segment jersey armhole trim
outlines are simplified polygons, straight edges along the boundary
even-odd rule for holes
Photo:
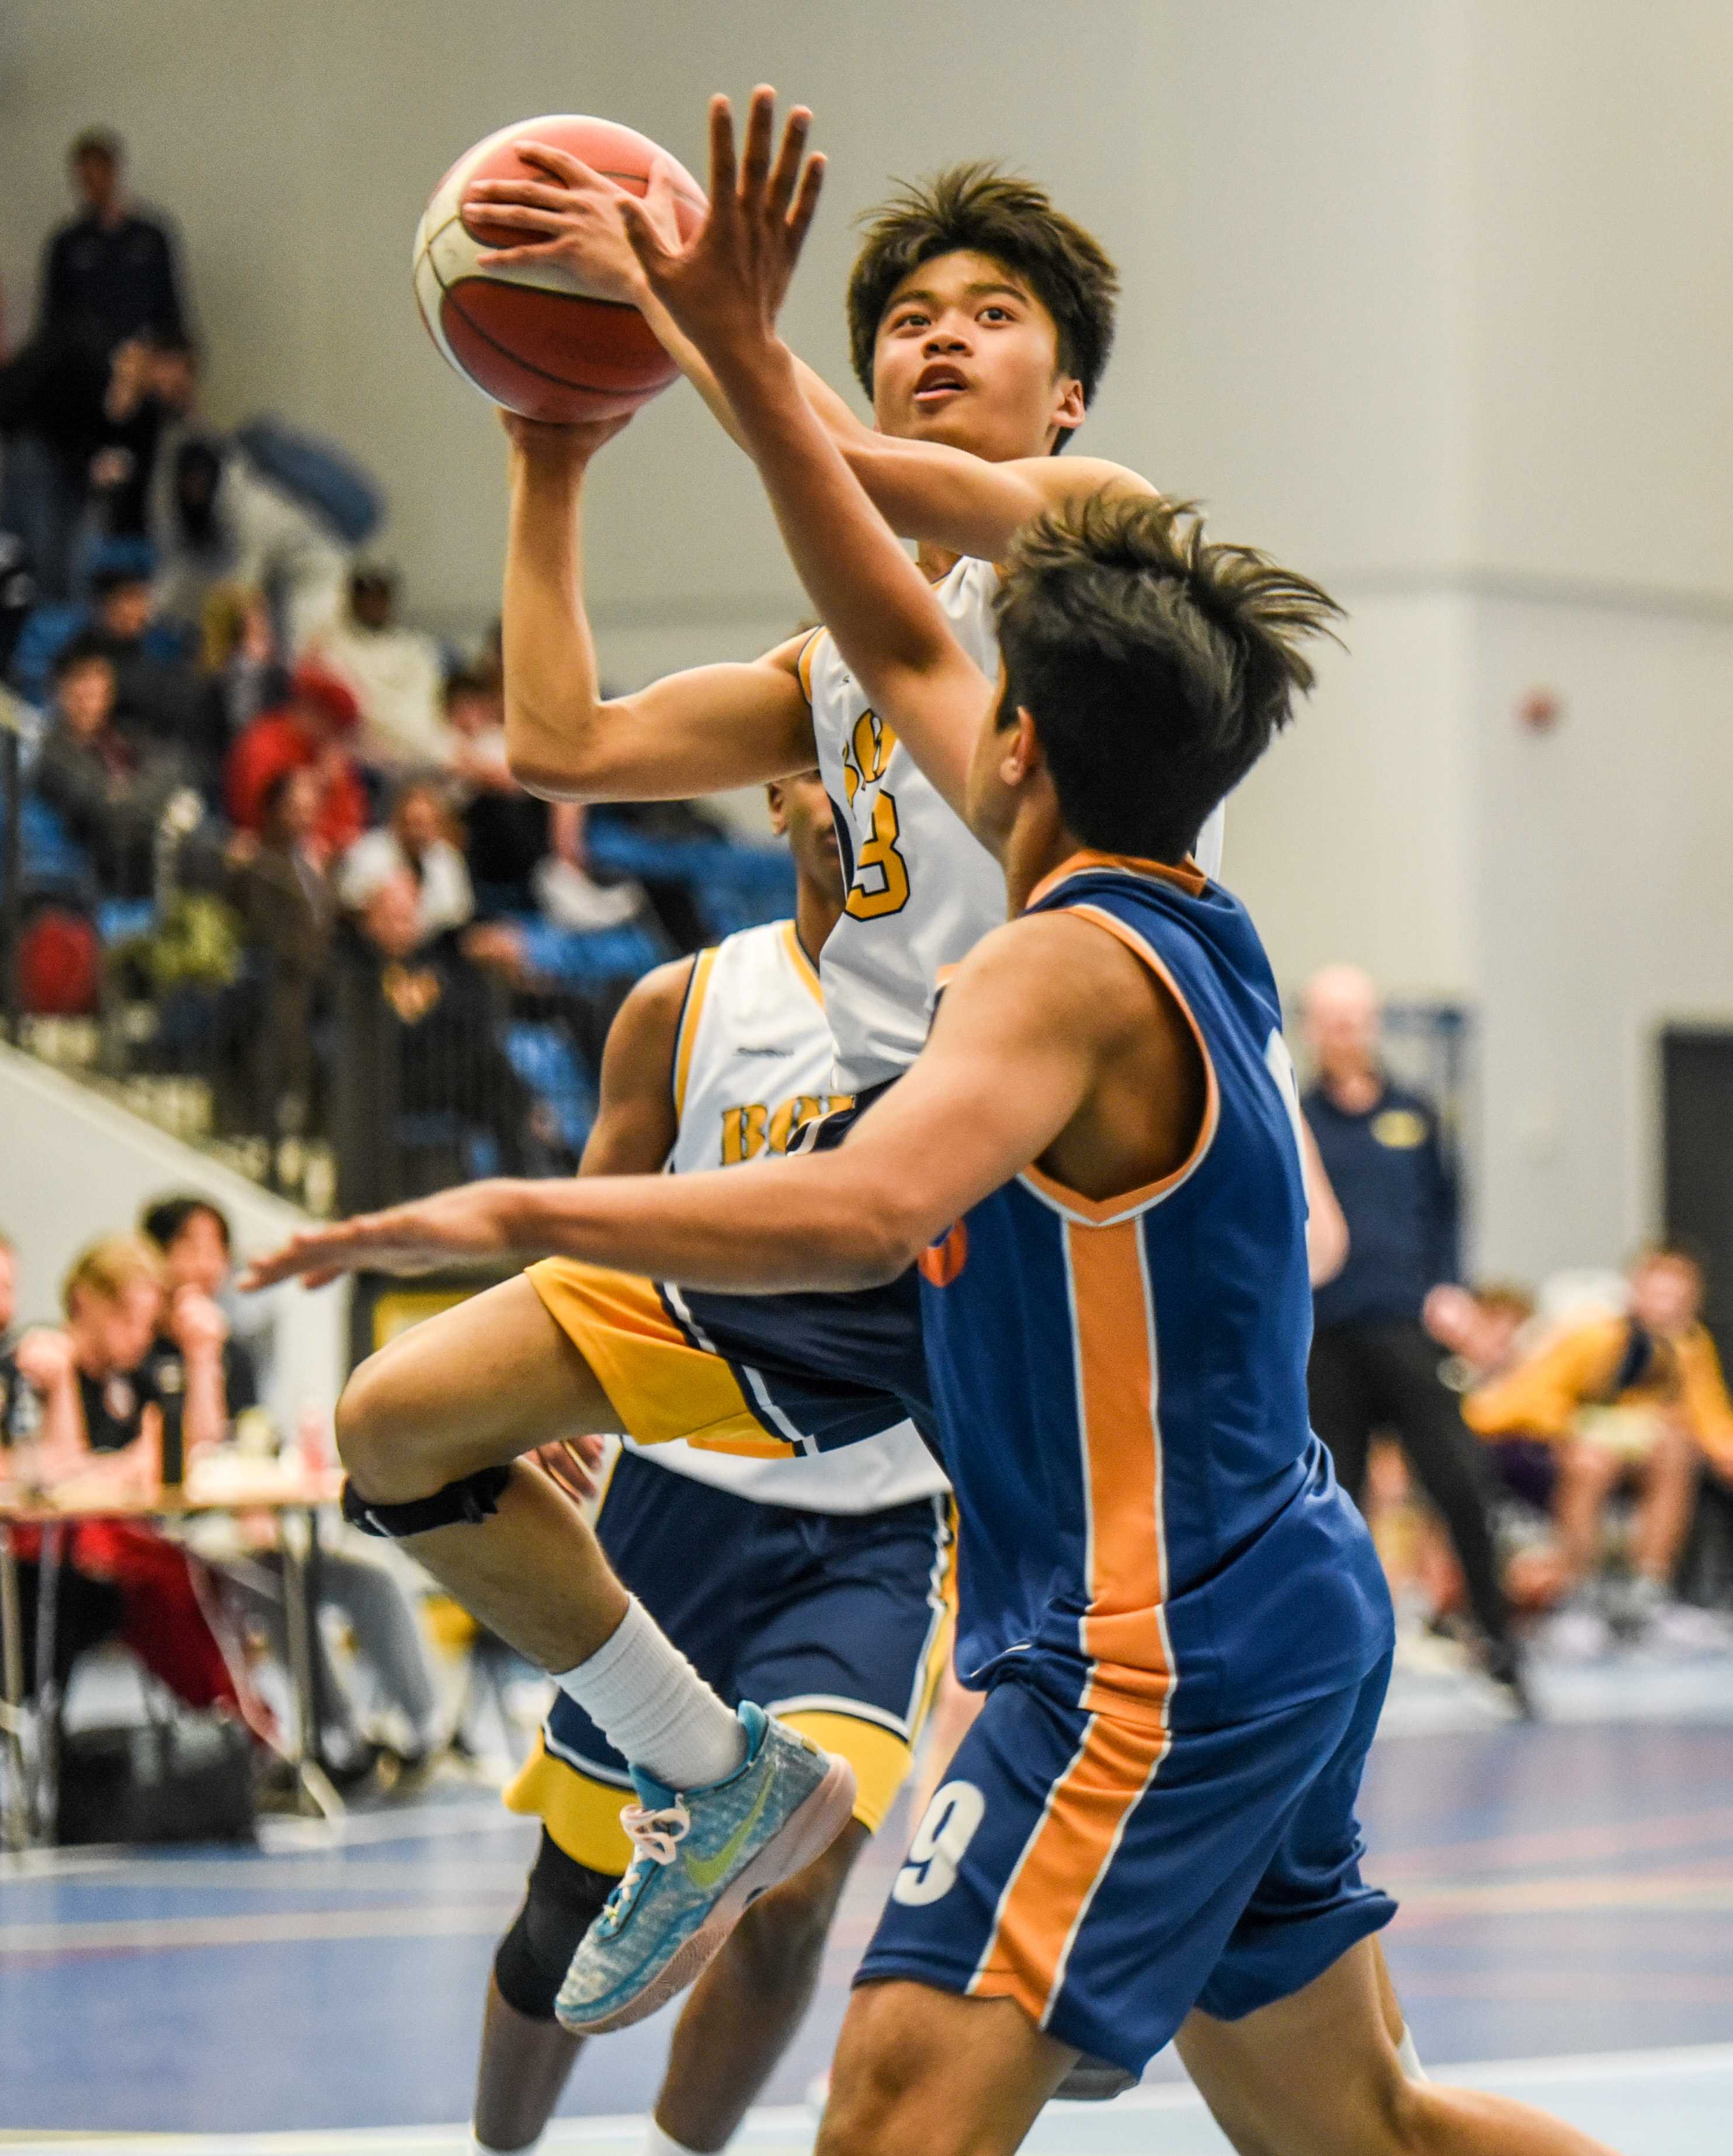
[[[717,952],[716,946],[697,952],[691,970],[676,1026],[675,1052],[671,1078],[672,1099],[677,1124],[682,1117],[695,1043]]]
[[[1089,921],[1116,937],[1153,972],[1171,995],[1190,1029],[1204,1063],[1206,1085],[1205,1111],[1199,1134],[1187,1158],[1165,1178],[1105,1200],[1094,1200],[1063,1185],[1031,1163],[1017,1178],[1031,1194],[1070,1220],[1086,1226],[1110,1226],[1124,1221],[1167,1199],[1197,1171],[1212,1145],[1220,1121],[1220,1089],[1216,1067],[1198,1020],[1167,966],[1147,941],[1115,916],[1092,905],[1082,903],[1061,909]]]
[[[812,630],[803,644],[797,656],[796,672],[800,688],[810,711],[814,702],[811,676],[813,661],[818,643],[828,633],[822,625]]]
[[[782,938],[789,959],[802,984],[805,988],[822,1011],[824,1007],[820,978],[800,942],[796,923],[791,920],[782,923]]]

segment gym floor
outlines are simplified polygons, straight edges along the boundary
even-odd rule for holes
[[[148,2133],[152,2156],[259,2149],[280,2156],[463,2149],[481,1992],[494,1940],[514,1909],[532,1831],[470,1792],[409,1809],[352,1815],[339,1831],[292,1820],[268,1822],[259,1851],[53,1852],[0,1869],[0,2132],[13,2149],[102,2136],[104,2156]],[[1733,1665],[1635,1661],[1542,1676],[1547,1720],[1532,1727],[1497,1721],[1473,1686],[1448,1674],[1401,1676],[1374,1754],[1363,1804],[1374,1876],[1402,1900],[1387,1949],[1422,2056],[1435,2075],[1494,2085],[1561,2112],[1631,2156],[1725,2156],[1733,2133]],[[833,1938],[819,2003],[739,2148],[810,2150],[805,2089],[826,2065],[854,1962],[869,1935],[900,1847],[894,1823],[861,1864]],[[1225,2147],[1166,2055],[1140,2091],[1110,2107],[1054,2107],[1028,2146],[1074,2156],[1187,2156]],[[580,2064],[549,2146],[636,2156],[670,2016],[597,2044]]]

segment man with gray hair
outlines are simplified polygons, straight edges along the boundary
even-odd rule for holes
[[[1459,1277],[1458,1195],[1433,1102],[1394,1083],[1380,1060],[1380,998],[1370,977],[1356,967],[1334,964],[1315,974],[1304,992],[1304,1014],[1316,1075],[1303,1105],[1349,1229],[1349,1255],[1339,1275],[1316,1291],[1309,1383],[1313,1427],[1331,1450],[1340,1481],[1357,1498],[1363,1493],[1371,1434],[1386,1428],[1397,1437],[1416,1480],[1442,1517],[1462,1566],[1472,1609],[1484,1635],[1486,1671],[1525,1715],[1531,1712],[1494,1551],[1484,1460],[1437,1370],[1441,1353],[1422,1322],[1429,1292]]]

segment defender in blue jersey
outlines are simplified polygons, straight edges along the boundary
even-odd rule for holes
[[[834,1150],[707,1175],[476,1187],[306,1238],[269,1271],[415,1262],[457,1247],[549,1250],[720,1291],[870,1286],[920,1261],[944,1456],[960,1508],[960,1654],[988,1699],[913,1840],[844,2024],[818,2156],[995,2156],[1015,2148],[1082,2052],[1137,2066],[1170,2037],[1242,2156],[1591,2155],[1596,2143],[1524,2107],[1405,2077],[1373,1938],[1392,1906],[1360,1881],[1354,1799],[1387,1675],[1391,1614],[1365,1528],[1333,1481],[1305,1416],[1308,1302],[1295,1111],[1268,967],[1243,909],[1196,871],[1189,850],[1206,815],[1258,758],[1312,676],[1298,645],[1334,611],[1320,591],[1248,550],[1210,545],[1195,517],[1145,499],[1099,498],[1031,526],[1011,550],[998,608],[1003,680],[986,681],[810,412],[770,321],[810,205],[810,184],[733,188],[728,172],[697,242],[673,254],[634,218],[648,275],[733,401],[797,562],[856,673],[888,722],[974,706],[983,716],[966,788],[970,824],[1003,862],[1011,919],[974,948],[945,990],[926,1050]]]

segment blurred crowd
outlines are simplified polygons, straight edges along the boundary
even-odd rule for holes
[[[220,1208],[200,1194],[172,1194],[148,1204],[135,1228],[100,1239],[79,1254],[64,1279],[59,1322],[15,1327],[16,1265],[13,1246],[0,1237],[0,1480],[27,1503],[48,1495],[75,1515],[58,1553],[51,1674],[63,1695],[94,1650],[117,1641],[163,1697],[249,1732],[261,1789],[291,1787],[283,1763],[298,1737],[284,1567],[275,1516],[244,1505],[172,1529],[128,1511],[161,1507],[166,1494],[198,1485],[201,1461],[270,1462],[283,1446],[304,1473],[329,1465],[327,1419],[311,1415],[305,1430],[279,1433],[260,1403],[271,1351],[270,1305],[235,1297],[230,1225]],[[423,1577],[389,1548],[328,1526],[316,1575],[319,1614],[311,1634],[321,1764],[340,1785],[400,1784],[458,1740],[465,1696],[463,1666],[441,1650]],[[25,1672],[36,1683],[41,1530],[16,1526]],[[458,1620],[457,1635],[466,1645],[474,1630]]]
[[[295,1142],[331,1128],[349,1023],[376,1049],[388,1029],[414,1038],[371,1083],[430,1158],[414,1181],[494,1166],[530,1173],[569,1168],[584,1137],[601,1034],[630,981],[673,950],[781,908],[786,871],[777,861],[761,894],[737,875],[716,917],[721,829],[681,803],[586,817],[527,796],[507,768],[498,631],[455,645],[405,623],[399,572],[362,551],[383,516],[383,489],[333,444],[274,418],[223,429],[206,414],[186,283],[169,225],[131,201],[119,139],[92,129],[69,152],[78,213],[45,243],[36,317],[0,371],[0,713],[20,745],[24,926],[13,973],[25,1014],[76,1017],[128,1001],[154,1014],[127,1034],[132,1068],[196,1073],[210,1082],[215,1131]]]
[[[1357,968],[1327,968],[1307,984],[1302,1016],[1314,1076],[1303,1105],[1349,1230],[1345,1263],[1316,1293],[1310,1381],[1312,1417],[1344,1482],[1371,1517],[1399,1592],[1417,1625],[1463,1630],[1478,1644],[1487,1672],[1527,1710],[1526,1650],[1582,1661],[1632,1649],[1689,1654],[1733,1650],[1733,1404],[1704,1314],[1702,1264],[1689,1250],[1657,1245],[1639,1250],[1622,1276],[1575,1271],[1538,1285],[1464,1281],[1454,1152],[1439,1103],[1391,1075],[1384,1051],[1376,988]]]

